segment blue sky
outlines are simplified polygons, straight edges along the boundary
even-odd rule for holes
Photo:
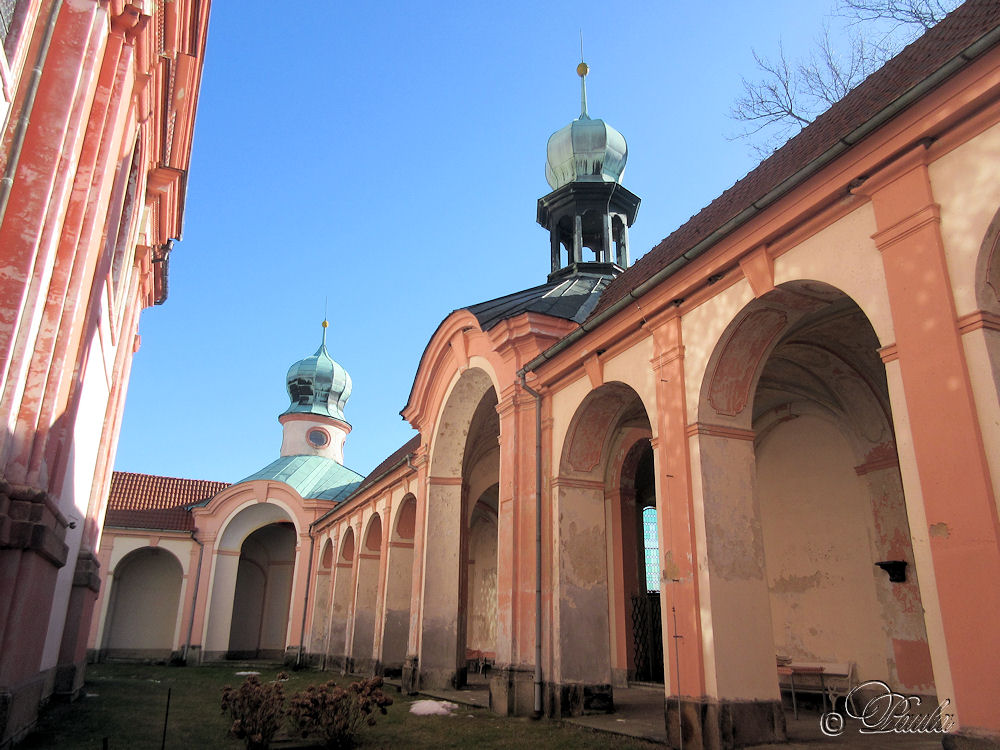
[[[780,38],[789,57],[808,50],[831,6],[820,1],[599,3],[591,2],[452,4],[319,3],[286,9],[258,0],[213,2],[191,168],[183,239],[171,255],[167,304],[143,312],[116,464],[118,470],[236,482],[277,458],[282,436],[276,416],[288,406],[283,376],[291,363],[316,351],[325,302],[328,298],[329,350],[354,378],[354,392],[344,411],[353,428],[345,449],[345,464],[364,474],[414,434],[397,412],[405,405],[421,353],[439,323],[453,310],[545,282],[549,238],[535,222],[536,200],[549,191],[543,172],[547,137],[579,114],[579,32],[584,33],[590,114],[614,125],[628,140],[629,160],[622,183],[643,200],[630,240],[637,258],[756,165],[746,143],[726,139],[739,128],[726,114],[741,89],[741,75],[754,76],[752,49],[775,54]]]

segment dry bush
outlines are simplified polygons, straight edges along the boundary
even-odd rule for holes
[[[262,683],[257,675],[250,675],[238,689],[227,685],[223,690],[221,705],[222,711],[229,714],[232,724],[228,733],[239,739],[243,739],[248,750],[267,750],[273,737],[281,726],[286,715],[285,701],[280,681],[288,678],[285,673],[280,673],[274,682]]]
[[[391,697],[385,695],[382,690],[383,681],[381,677],[376,677],[353,683],[345,689],[331,681],[319,686],[311,686],[290,698],[289,717],[295,732],[304,738],[312,737],[324,743],[324,747],[338,750],[352,746],[356,732],[364,725],[374,726],[377,713],[385,714],[387,706],[393,703]]]

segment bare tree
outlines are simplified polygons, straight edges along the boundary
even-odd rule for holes
[[[814,51],[805,59],[789,63],[780,42],[778,58],[768,58],[753,50],[758,76],[752,79],[742,78],[743,93],[731,106],[730,117],[741,124],[741,130],[732,138],[744,140],[758,156],[765,157],[804,127],[880,67],[904,45],[939,21],[962,0],[838,0],[836,15],[847,20],[840,47],[835,44],[829,23],[825,24],[815,43]]]
[[[927,30],[943,19],[945,15],[960,4],[960,0],[840,0],[839,13],[857,21],[892,21],[900,25],[918,25]]]

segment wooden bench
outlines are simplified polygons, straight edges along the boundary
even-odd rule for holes
[[[780,691],[790,691],[794,715],[798,719],[796,693],[820,694],[825,704],[829,700],[831,711],[835,710],[837,698],[846,696],[856,684],[855,665],[851,663],[801,662],[780,660],[777,667]]]

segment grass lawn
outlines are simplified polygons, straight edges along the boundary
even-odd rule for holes
[[[106,737],[109,750],[155,750],[161,747],[168,688],[171,693],[165,747],[174,750],[194,748],[242,748],[243,742],[226,736],[229,723],[220,710],[221,689],[227,685],[237,686],[243,678],[235,676],[238,666],[177,667],[108,664],[89,667],[83,697],[71,704],[52,704],[42,715],[36,731],[19,746],[19,750],[46,748],[65,750],[100,750]],[[601,734],[547,720],[535,721],[522,718],[501,718],[486,710],[461,707],[448,717],[410,715],[409,704],[418,698],[398,694],[390,686],[387,691],[394,701],[387,716],[378,716],[378,725],[359,732],[357,746],[361,748],[474,748],[484,750],[492,748],[583,748],[650,749],[659,746],[627,738]],[[291,674],[284,688],[285,698],[311,684],[320,684],[336,676],[331,673],[304,671]],[[262,670],[261,680],[273,680],[277,670]],[[277,750],[292,743],[277,741],[271,745]],[[297,740],[294,747],[306,747]]]

